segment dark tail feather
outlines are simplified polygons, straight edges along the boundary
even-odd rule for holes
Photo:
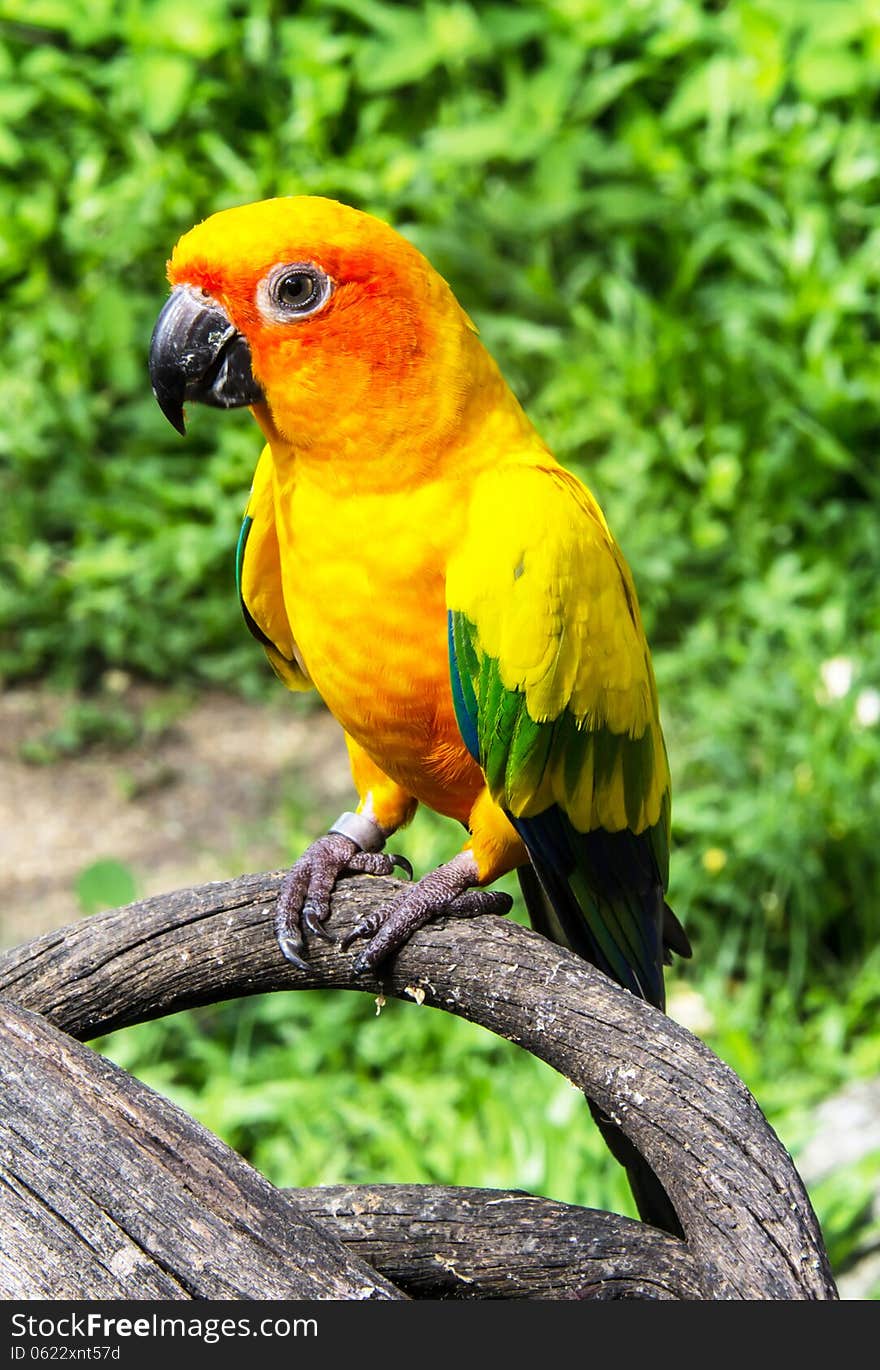
[[[664,1188],[641,1154],[620,1128],[586,1095],[592,1115],[612,1155],[624,1168],[640,1217],[647,1223],[683,1239],[684,1233],[672,1204]],[[566,945],[593,963],[597,960],[584,941],[582,920],[568,920],[565,905],[558,911],[544,889],[532,865],[519,867],[517,873],[532,927],[558,944]],[[685,956],[690,955],[690,946],[685,933],[672,911],[664,903],[663,920],[664,940],[671,949]],[[600,963],[600,968],[607,974],[609,969]]]
[[[686,933],[678,919],[668,904],[664,902],[662,916],[662,932],[664,945],[667,950],[665,959],[668,964],[671,960],[670,952],[674,952],[686,960],[692,956],[692,948]]]

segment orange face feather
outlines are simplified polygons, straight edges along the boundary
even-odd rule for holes
[[[442,448],[469,423],[468,409],[509,394],[448,286],[413,246],[377,218],[318,197],[289,197],[224,211],[196,226],[177,243],[167,271],[171,284],[196,286],[219,303],[249,343],[254,374],[263,387],[276,433],[291,446],[339,457],[348,441],[356,442],[362,462],[369,444],[394,463],[398,482],[406,475],[399,448],[406,444],[414,469],[419,467],[435,444]],[[281,323],[265,317],[258,306],[260,282],[281,262],[316,264],[334,284],[326,305],[309,317]]]

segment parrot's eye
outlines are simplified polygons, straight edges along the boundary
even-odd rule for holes
[[[317,267],[309,263],[297,264],[285,264],[275,267],[260,283],[257,293],[257,303],[263,315],[275,322],[285,322],[313,314],[325,304],[332,291],[332,283],[329,277]]]
[[[301,271],[288,274],[279,281],[275,291],[278,304],[300,311],[311,307],[321,294],[321,283],[314,273]]]

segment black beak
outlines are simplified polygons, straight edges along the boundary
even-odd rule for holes
[[[178,432],[185,435],[184,402],[188,400],[222,408],[249,406],[263,399],[263,393],[252,372],[250,351],[244,338],[234,327],[221,307],[195,287],[180,285],[173,289],[156,322],[150,345],[149,363],[153,392],[163,413]]]

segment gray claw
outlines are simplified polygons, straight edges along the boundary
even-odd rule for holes
[[[414,878],[414,873],[412,865],[406,857],[398,853],[388,853],[394,867],[400,868],[405,874],[408,880],[412,881]]]
[[[372,958],[368,955],[368,948],[364,948],[354,960],[352,964],[352,971],[355,976],[359,977],[368,973],[372,972],[373,968]]]
[[[371,937],[382,923],[375,913],[365,915],[355,925],[340,941],[340,949],[344,951],[356,940],[366,937]]]
[[[278,945],[283,955],[288,962],[300,970],[307,971],[311,969],[307,961],[303,959],[302,955],[304,948],[300,940],[280,932],[277,936]]]
[[[314,905],[306,904],[302,912],[302,921],[305,928],[314,935],[326,941],[331,942],[335,940],[326,930],[318,910]]]

